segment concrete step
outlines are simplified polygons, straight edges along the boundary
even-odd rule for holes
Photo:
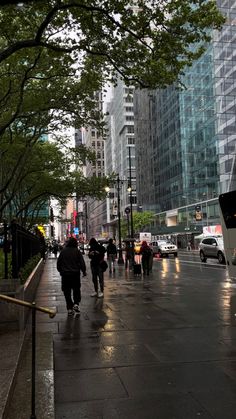
[[[13,378],[11,381],[11,387],[8,393],[8,398],[5,404],[1,418],[6,419],[23,419],[31,417],[31,396],[32,374],[31,355],[32,353],[31,338],[30,334],[26,332],[20,356],[18,357],[18,361],[15,366],[15,373]],[[53,341],[51,332],[45,332],[43,333],[37,333],[36,338],[36,392],[35,403],[36,417],[47,419],[55,419],[54,408],[54,382],[53,359]]]
[[[12,391],[16,373],[19,362],[24,340],[25,332],[23,331],[13,331],[9,330],[1,331],[0,338],[0,397],[0,419],[5,418],[4,413],[6,409],[12,394]]]

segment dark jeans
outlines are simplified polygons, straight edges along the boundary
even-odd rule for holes
[[[81,292],[80,287],[81,289],[80,277],[80,273],[75,273],[77,274],[62,274],[62,290],[64,294],[66,302],[67,308],[68,310],[73,308],[74,303],[79,305],[79,304],[81,300]],[[73,291],[73,301],[71,295]]]
[[[103,272],[99,266],[92,266],[91,264],[92,278],[94,286],[95,292],[98,292],[98,281],[99,281],[101,293],[102,292],[104,291],[104,277]]]

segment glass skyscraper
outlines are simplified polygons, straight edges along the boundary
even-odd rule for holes
[[[172,221],[169,226],[177,224],[200,225],[194,218],[195,207],[200,204],[203,216],[202,224],[218,222],[217,198],[219,194],[235,189],[236,169],[235,161],[236,139],[236,50],[235,46],[236,32],[236,1],[218,1],[219,7],[228,19],[221,32],[215,30],[212,36],[212,41],[207,47],[205,52],[200,59],[193,63],[192,67],[187,69],[185,75],[181,78],[182,87],[171,86],[165,90],[147,91],[137,91],[134,96],[135,129],[137,164],[137,196],[138,202],[145,209],[151,209],[160,214],[160,220],[168,217],[168,212]]]

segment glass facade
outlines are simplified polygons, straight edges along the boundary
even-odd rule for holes
[[[169,211],[177,209],[176,223],[186,225],[194,221],[194,209],[198,202],[204,209],[204,202],[208,202],[207,209],[203,211],[203,221],[213,223],[218,221],[217,198],[219,194],[236,188],[236,166],[235,161],[236,137],[236,1],[222,0],[217,3],[227,17],[227,21],[222,31],[215,31],[212,35],[212,41],[200,59],[193,63],[192,67],[187,69],[181,80],[183,87],[178,89],[173,85],[164,90],[135,92],[134,102],[136,147],[137,151],[137,194],[138,202],[146,209],[153,209],[158,213]],[[145,173],[146,182],[143,188],[143,173]]]

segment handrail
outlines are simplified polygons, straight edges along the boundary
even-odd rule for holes
[[[32,360],[31,358],[32,364],[32,368],[31,391],[31,414],[30,419],[36,419],[35,408],[35,398],[36,370],[36,365],[35,367],[36,359],[36,311],[40,311],[44,313],[49,314],[49,317],[52,318],[56,315],[56,310],[52,310],[48,308],[38,306],[37,307],[35,302],[31,303],[18,299],[4,295],[0,294],[0,300],[2,300],[11,303],[18,304],[18,305],[27,307],[31,309],[32,309]]]
[[[22,300],[11,297],[4,295],[0,294],[0,300],[3,300],[10,303],[10,302],[16,304],[27,307],[33,309],[49,314],[50,319],[51,318],[55,317],[56,313],[57,313],[56,310],[52,310],[48,308],[39,306],[36,305]]]

